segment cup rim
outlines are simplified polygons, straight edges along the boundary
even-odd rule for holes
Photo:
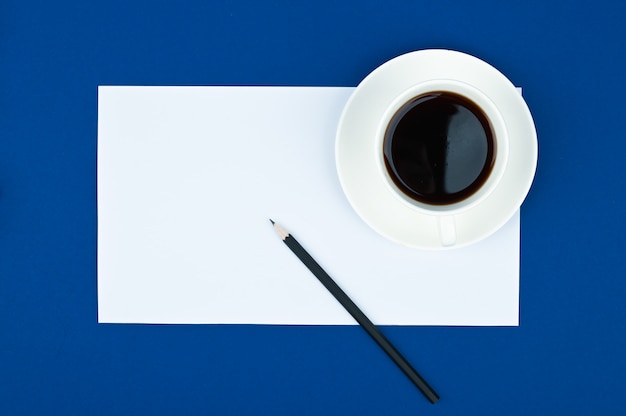
[[[412,85],[393,98],[384,111],[378,122],[376,131],[375,156],[378,174],[382,176],[387,190],[397,199],[411,208],[424,214],[437,216],[442,215],[454,215],[473,208],[486,198],[495,189],[505,170],[508,159],[509,149],[509,136],[504,119],[495,103],[485,94],[476,87],[462,81],[449,79],[433,79]],[[460,201],[450,204],[437,205],[429,204],[415,200],[398,188],[389,175],[385,163],[382,149],[387,128],[394,115],[405,105],[417,98],[432,92],[448,92],[465,97],[482,109],[490,125],[494,139],[494,164],[487,178],[477,191]]]

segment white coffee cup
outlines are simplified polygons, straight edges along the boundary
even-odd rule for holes
[[[409,88],[400,94],[390,103],[380,119],[376,134],[375,156],[378,170],[390,192],[401,201],[412,209],[437,218],[439,235],[442,246],[453,246],[456,242],[456,227],[455,218],[458,214],[475,206],[485,199],[495,188],[501,179],[507,163],[509,148],[508,133],[503,118],[495,104],[488,97],[475,87],[459,81],[447,79],[438,79],[419,83]],[[494,143],[493,165],[487,178],[477,190],[467,197],[459,201],[448,204],[430,204],[422,202],[409,196],[398,187],[391,178],[389,170],[385,166],[383,151],[383,141],[390,122],[394,116],[404,105],[418,98],[432,93],[451,93],[466,98],[482,110],[488,121]]]
[[[496,232],[516,213],[528,193],[534,177],[537,160],[537,138],[534,123],[527,105],[514,85],[499,71],[480,59],[458,51],[433,49],[411,52],[392,59],[374,70],[359,84],[348,101],[341,116],[337,130],[336,153],[337,171],[342,188],[352,207],[371,228],[393,241],[410,247],[426,249],[442,249],[459,247],[474,243]],[[434,91],[445,92],[464,97],[480,109],[488,121],[494,144],[495,158],[488,177],[466,198],[446,204],[426,203],[406,194],[394,182],[386,166],[383,150],[386,132],[390,122],[399,109],[416,98]]]

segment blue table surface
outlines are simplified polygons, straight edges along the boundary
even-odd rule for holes
[[[626,84],[622,78],[626,61],[626,3],[602,0],[593,2],[497,1],[197,1],[176,2],[124,0],[55,2],[3,0],[0,11],[0,415],[58,414],[63,415],[349,414],[438,415],[626,415],[626,284],[625,237],[626,139],[624,135]],[[275,85],[354,86],[376,66],[402,53],[423,48],[450,48],[473,54],[492,64],[523,88],[538,129],[540,156],[535,182],[522,208],[521,283],[521,326],[505,328],[433,327],[383,327],[385,333],[443,397],[437,405],[430,405],[359,327],[101,325],[97,323],[96,194],[97,86],[107,84],[142,85]]]

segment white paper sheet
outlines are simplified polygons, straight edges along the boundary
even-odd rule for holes
[[[377,325],[518,325],[519,297],[519,213],[496,234],[470,247],[442,252],[422,251],[398,246],[375,233],[355,213],[342,193],[334,165],[334,144],[337,121],[353,88],[297,87],[100,87],[98,99],[98,321],[112,323],[320,324],[356,324],[350,316],[277,237],[268,219],[273,218],[294,236]]]

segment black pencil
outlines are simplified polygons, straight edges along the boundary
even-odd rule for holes
[[[284,242],[291,250],[307,267],[354,318],[359,324],[378,344],[433,405],[439,400],[439,396],[427,383],[369,319],[297,241],[297,240],[276,223],[270,219],[277,233]]]

